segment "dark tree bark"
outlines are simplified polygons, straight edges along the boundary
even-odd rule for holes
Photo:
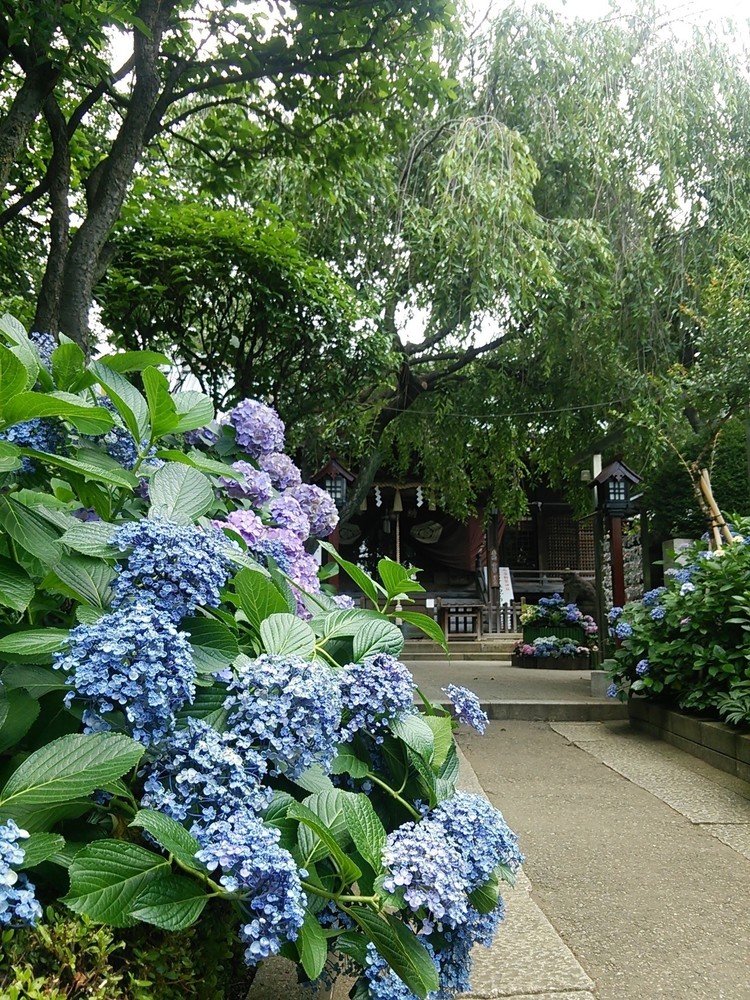
[[[49,62],[34,67],[28,72],[7,113],[0,123],[0,195],[5,191],[13,165],[24,145],[29,132],[41,113],[46,99],[52,92],[60,72]]]
[[[49,198],[51,210],[50,231],[50,245],[46,267],[37,303],[34,325],[35,330],[49,331],[58,329],[64,264],[69,237],[70,217],[68,198],[70,183],[70,158],[67,122],[54,96],[50,95],[45,102],[44,113],[53,143],[53,155],[48,169],[49,185]]]
[[[158,66],[161,37],[176,0],[144,0],[137,14],[149,29],[149,38],[142,32],[135,32],[135,82],[126,115],[108,156],[96,171],[96,184],[89,191],[89,208],[86,218],[72,239],[65,261],[61,286],[59,329],[78,343],[88,352],[89,324],[88,319],[95,285],[100,275],[99,262],[113,228],[120,214],[134,170],[144,150],[149,122],[160,95],[161,87]]]

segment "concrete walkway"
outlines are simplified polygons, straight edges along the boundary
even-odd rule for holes
[[[590,671],[548,670],[526,669],[495,662],[457,662],[438,658],[434,660],[407,661],[416,681],[426,696],[433,700],[446,701],[441,689],[451,683],[468,687],[478,695],[491,719],[553,720],[583,721],[626,718],[628,708],[617,700],[596,698],[591,696]]]
[[[585,972],[591,985],[570,991],[571,1000],[628,1000],[750,1000],[750,861],[750,786],[621,723],[591,724],[509,722],[492,724],[484,737],[461,733],[462,745],[485,790],[520,835],[533,892],[531,896]],[[522,953],[534,947],[534,935],[516,935],[511,904],[505,942]],[[547,962],[538,963],[539,985],[526,993],[547,998]],[[517,996],[523,992],[486,993],[483,982],[478,996]],[[559,1000],[565,992],[558,986],[550,995]]]

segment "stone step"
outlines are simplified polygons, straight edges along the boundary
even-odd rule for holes
[[[448,658],[442,650],[438,649],[433,653],[415,653],[405,652],[401,654],[401,659],[406,663],[416,663],[441,661],[445,663],[448,659],[452,662],[488,662],[505,666],[511,666],[510,651],[492,652],[452,652]]]

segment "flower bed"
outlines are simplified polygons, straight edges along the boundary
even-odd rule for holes
[[[575,603],[564,604],[564,598],[558,593],[549,598],[541,598],[537,605],[526,605],[521,616],[524,643],[531,644],[537,639],[553,635],[558,637],[578,640],[579,644],[589,647],[595,642],[598,635],[598,626],[591,616],[583,614]]]
[[[312,551],[337,522],[328,494],[302,483],[298,468],[283,451],[285,427],[274,410],[246,399],[218,426],[209,400],[197,392],[170,392],[159,355],[129,352],[87,364],[77,345],[32,338],[5,316],[1,330],[0,464],[0,710],[0,926],[33,925],[42,919],[42,906],[59,900],[75,913],[118,929],[144,924],[173,933],[219,921],[230,930],[249,967],[278,952],[298,962],[301,979],[318,983],[342,968],[357,978],[356,998],[451,996],[468,991],[472,945],[490,943],[504,915],[500,884],[514,881],[523,857],[500,813],[481,797],[457,792],[458,760],[450,713],[425,698],[416,709],[414,680],[398,657],[404,643],[396,616],[445,643],[432,618],[400,608],[419,587],[414,571],[382,559],[377,580],[328,550],[377,610],[357,610],[325,589]],[[448,691],[460,719],[482,730],[487,720],[470,691]],[[136,371],[142,392],[127,377]]]
[[[738,522],[739,533],[732,542],[717,550],[710,550],[706,542],[699,543],[687,552],[685,566],[667,572],[666,586],[648,592],[642,600],[609,611],[610,635],[620,644],[615,654],[610,695],[625,698],[629,690],[667,705],[723,719],[734,725],[750,724],[750,567],[749,522]]]
[[[587,669],[590,665],[590,649],[572,639],[551,635],[537,638],[532,644],[522,640],[518,642],[513,651],[511,661],[513,666],[548,669]]]

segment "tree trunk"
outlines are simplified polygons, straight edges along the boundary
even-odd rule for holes
[[[50,245],[46,267],[38,299],[33,329],[49,332],[58,332],[63,273],[69,237],[70,217],[68,198],[70,183],[70,155],[66,120],[54,96],[50,95],[45,102],[44,112],[53,142],[53,153],[49,170],[50,182],[49,197],[51,210],[50,231]]]
[[[137,13],[149,29],[149,36],[139,30],[134,33],[135,55],[135,80],[128,111],[108,156],[95,170],[96,182],[91,188],[88,214],[72,239],[65,261],[62,280],[59,329],[89,353],[89,314],[93,299],[95,286],[100,276],[100,260],[119,216],[136,166],[145,147],[148,124],[159,97],[161,83],[158,72],[158,60],[162,31],[176,0],[143,0]]]
[[[0,122],[0,197],[4,194],[13,165],[25,142],[29,132],[42,111],[46,98],[52,92],[60,72],[48,62],[31,69],[27,74],[6,115]]]

